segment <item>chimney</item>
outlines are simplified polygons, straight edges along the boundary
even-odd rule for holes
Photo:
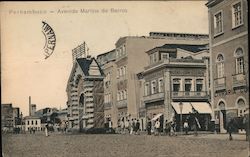
[[[29,96],[29,116],[31,116],[31,96]]]

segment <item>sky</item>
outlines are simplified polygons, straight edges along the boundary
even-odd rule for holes
[[[29,95],[32,99],[32,103],[37,105],[37,110],[47,107],[66,108],[67,96],[66,89],[67,83],[72,67],[72,49],[85,41],[89,48],[89,55],[94,56],[106,52],[115,48],[115,43],[120,37],[127,36],[147,36],[151,32],[172,32],[195,33],[203,33],[208,34],[208,11],[205,5],[206,1],[160,1],[156,2],[152,1],[124,1],[116,2],[112,1],[106,2],[95,2],[91,1],[85,2],[61,2],[1,2],[0,8],[1,18],[1,103],[12,103],[14,107],[20,107],[21,112],[25,115],[28,115],[28,111]],[[55,32],[56,38],[56,45],[53,53],[49,58],[45,59],[43,47],[45,43],[45,39],[42,30],[42,21],[47,22]],[[25,15],[23,11],[30,11],[31,13]],[[41,14],[36,14],[40,10]]]

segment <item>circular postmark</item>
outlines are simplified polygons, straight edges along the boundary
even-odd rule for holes
[[[43,21],[42,22],[43,26],[42,27],[42,33],[44,34],[45,40],[45,44],[43,48],[45,57],[46,60],[49,56],[51,56],[55,48],[56,44],[56,36],[54,31],[49,24]]]

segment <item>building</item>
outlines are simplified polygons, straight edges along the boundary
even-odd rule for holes
[[[149,61],[148,55],[145,52],[155,47],[164,45],[165,44],[202,44],[208,44],[208,35],[202,34],[175,33],[151,32],[149,36],[141,36],[139,37],[135,36],[131,36],[123,37],[118,40],[115,45],[116,46],[115,50],[116,56],[114,63],[109,63],[106,67],[102,66],[105,73],[116,70],[116,76],[112,74],[111,81],[112,89],[116,88],[116,101],[115,97],[111,96],[110,100],[113,108],[114,108],[115,118],[109,117],[114,120],[119,119],[130,118],[130,119],[139,117],[139,107],[141,103],[140,96],[138,93],[139,88],[137,82],[138,84],[137,74],[143,71],[146,66],[148,65]],[[111,121],[116,125],[118,120],[116,121]],[[109,92],[109,90],[104,88],[105,92]],[[114,68],[111,71],[111,67]]]
[[[21,124],[21,122],[20,109],[17,107],[12,107],[14,106],[10,103],[11,104],[1,104],[1,125],[2,129],[5,128],[6,128],[10,131],[12,131],[14,127],[15,127]]]
[[[29,116],[34,116],[36,111],[36,104],[32,104],[31,101],[31,96],[29,96]]]
[[[115,65],[116,54],[115,50],[113,50],[108,52],[97,56],[97,61],[103,70],[105,76],[104,81],[104,111],[105,123],[107,123],[110,121],[112,122],[112,126],[115,127],[117,127],[117,122],[118,120],[116,115],[117,115],[116,99],[117,95],[117,85],[116,83],[117,77],[116,63]]]
[[[36,131],[40,131],[44,130],[44,125],[42,128],[41,118],[37,116],[26,116],[25,118],[24,116],[25,126],[25,131],[29,131],[33,129]]]
[[[116,56],[115,49],[112,50],[108,52],[104,53],[103,53],[97,56],[96,59],[96,60],[100,66],[101,67],[102,67],[106,64],[110,62],[114,62],[116,58]]]
[[[145,67],[143,72],[138,76],[142,81],[139,88],[143,88],[143,97],[141,97],[140,114],[141,123],[146,124],[146,119],[155,120],[159,118],[162,125],[166,120],[171,121],[174,116],[177,121],[177,129],[180,129],[180,123],[182,123],[191,116],[192,110],[193,108],[199,112],[199,119],[201,126],[201,130],[207,130],[211,119],[212,109],[211,111],[209,92],[210,94],[209,81],[209,53],[207,44],[188,45],[186,44],[166,44],[160,47],[156,47],[146,52],[150,60],[148,66]],[[180,105],[184,105],[182,109],[180,109]],[[160,126],[163,128],[164,125]],[[191,124],[190,120],[189,124]]]
[[[226,132],[226,123],[233,117],[239,117],[243,116],[244,112],[249,109],[249,69],[248,65],[249,61],[248,54],[248,0],[209,0],[207,4],[209,15],[209,24],[210,44],[211,64],[211,68],[212,100],[215,122],[219,123],[221,133],[222,132]]]
[[[68,97],[67,106],[69,122],[69,128],[80,131],[84,129],[93,128],[91,127],[99,128],[103,127],[104,123],[104,112],[103,99],[104,101],[103,94],[103,82],[104,74],[97,62],[96,59],[89,56],[86,58],[78,58],[75,63],[74,63],[68,80],[66,92]]]

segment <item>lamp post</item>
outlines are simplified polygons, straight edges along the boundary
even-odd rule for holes
[[[179,103],[180,111],[180,131],[182,134],[183,130],[182,121],[182,117],[183,103],[181,102]]]

